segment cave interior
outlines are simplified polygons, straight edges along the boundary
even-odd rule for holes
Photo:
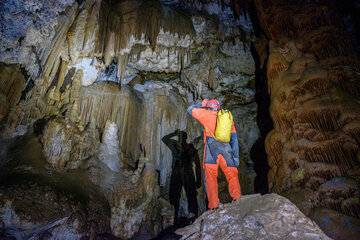
[[[203,126],[187,113],[188,107],[205,99],[216,99],[233,114],[240,152],[239,181],[243,195],[276,193],[287,198],[333,239],[360,239],[360,0],[323,0],[319,1],[301,0],[87,0],[3,0],[0,4],[0,239],[151,239],[169,234],[178,239],[173,230],[190,224],[208,209],[203,168]],[[218,183],[219,198],[222,203],[231,203],[226,177],[219,168]]]

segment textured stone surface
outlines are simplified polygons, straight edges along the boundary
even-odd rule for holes
[[[0,2],[0,61],[7,63],[1,65],[0,96],[1,140],[8,144],[19,139],[15,136],[35,133],[37,137],[26,147],[39,146],[38,153],[30,153],[32,161],[42,160],[41,164],[31,165],[20,163],[7,155],[7,147],[2,148],[4,167],[11,167],[10,174],[31,172],[37,176],[65,174],[80,168],[89,176],[89,180],[99,188],[104,201],[110,205],[107,227],[114,235],[129,238],[142,227],[153,235],[169,225],[171,214],[166,202],[159,203],[159,186],[166,189],[171,171],[171,153],[161,141],[161,137],[178,129],[187,131],[189,137],[188,141],[194,143],[202,156],[201,127],[185,112],[188,105],[206,98],[217,98],[234,113],[241,151],[240,177],[243,193],[252,192],[254,173],[249,151],[259,134],[255,121],[256,111],[254,85],[255,62],[252,57],[250,44],[253,40],[252,22],[244,15],[249,8],[249,1],[186,0],[178,1],[161,1],[167,4],[162,6],[158,1],[64,0],[38,1],[19,1],[8,0]],[[271,169],[269,176],[270,190],[287,196],[306,214],[323,216],[323,212],[315,210],[321,207],[338,212],[333,217],[334,225],[347,215],[346,221],[351,219],[353,226],[358,226],[354,218],[359,218],[359,103],[359,64],[340,18],[336,14],[330,1],[255,1],[259,22],[266,37],[256,42],[262,68],[266,66],[271,96],[271,114],[275,127],[267,138],[266,148]],[[44,217],[45,232],[72,232],[70,212],[57,217],[55,225],[48,225],[50,219]],[[221,199],[226,199],[227,186],[224,177],[219,182]],[[21,64],[28,86],[20,98],[21,93],[25,86],[25,78],[17,66],[8,64]],[[88,235],[100,233],[99,229],[90,227],[84,230]],[[204,206],[204,190],[200,189],[198,194],[200,206]],[[184,14],[178,7],[192,10]],[[342,229],[338,227],[336,235],[341,236]],[[67,183],[80,180],[78,176]],[[97,217],[88,221],[97,222]],[[98,210],[89,209],[91,214]]]
[[[42,141],[43,145],[44,153],[45,156],[48,160],[56,169],[61,170],[65,167],[67,162],[69,161],[72,144],[72,137],[74,130],[74,125],[69,121],[59,118],[58,119],[50,120],[46,126],[44,130]]]
[[[69,173],[80,169],[89,176],[88,182],[96,186],[105,203],[109,204],[109,220],[106,233],[127,239],[141,229],[153,236],[173,223],[173,210],[169,207],[168,196],[172,157],[171,151],[162,143],[161,138],[177,130],[186,131],[188,135],[188,143],[194,144],[202,155],[201,137],[203,128],[186,112],[188,106],[205,98],[218,98],[235,114],[242,154],[241,184],[244,192],[253,192],[253,171],[248,151],[259,133],[255,124],[256,108],[254,101],[254,61],[251,55],[252,28],[249,18],[234,19],[229,1],[222,10],[218,2],[209,3],[204,13],[196,12],[197,7],[190,3],[168,2],[164,5],[157,1],[122,1],[102,0],[71,1],[54,0],[44,3],[6,1],[2,3],[5,20],[1,22],[2,32],[0,61],[19,64],[29,76],[26,89],[20,99],[19,95],[25,87],[25,81],[14,91],[2,93],[0,102],[9,102],[1,116],[4,120],[1,141],[16,142],[24,135],[36,134],[34,141],[41,145],[39,153],[32,156],[31,161],[42,160],[41,164],[29,165],[10,160],[7,155],[7,145],[2,148],[5,165],[14,167],[8,174],[22,173],[29,171],[39,177]],[[40,239],[49,233],[59,234],[68,231],[70,235],[81,233],[72,230],[70,216],[65,214],[52,225],[44,224],[43,232],[32,239]],[[198,200],[201,211],[205,211],[205,191],[203,187],[198,189]],[[81,234],[87,233],[89,237],[104,233],[96,229],[87,228]],[[5,77],[0,86],[14,86],[11,78]],[[219,181],[223,192],[228,192],[225,177]],[[181,205],[186,217],[187,204],[183,194]],[[179,11],[179,6],[195,9],[195,11]],[[90,214],[97,209],[89,209]]]
[[[327,234],[338,237],[343,235],[353,239],[359,239],[358,230],[346,236],[348,228],[341,225],[342,216],[357,218],[360,204],[358,190],[360,169],[359,146],[360,127],[359,82],[359,59],[339,15],[332,1],[310,2],[303,4],[290,3],[286,1],[255,1],[260,24],[270,42],[258,41],[270,48],[267,57],[259,43],[259,54],[263,60],[267,59],[266,65],[269,90],[271,97],[270,113],[275,127],[267,136],[265,143],[270,167],[269,176],[269,187],[271,191],[289,196],[307,215],[314,209],[321,207],[339,212],[331,219],[340,226],[332,229],[320,225]],[[357,221],[353,223],[355,229],[360,229]],[[316,213],[309,215],[316,220]]]
[[[323,230],[330,237],[334,239],[344,240],[347,239],[359,239],[360,235],[360,220],[338,212],[328,208],[315,208],[310,212],[309,217],[315,221]]]
[[[191,225],[176,231],[177,234],[181,234],[183,239],[325,239],[329,239],[315,223],[308,218],[293,204],[287,199],[275,194],[267,195],[246,195],[231,204],[225,204],[214,210],[210,210],[206,212],[201,216]]]
[[[92,232],[93,236],[103,233],[109,233],[110,213],[109,205],[105,200],[104,196],[100,194],[97,187],[89,181],[87,174],[81,170],[60,174],[53,170],[52,166],[48,163],[42,153],[42,147],[38,138],[33,136],[26,136],[10,143],[10,148],[7,152],[8,157],[13,159],[13,163],[2,167],[0,185],[0,222],[4,233],[14,236],[18,239],[28,239],[33,236],[36,239],[42,239],[41,237],[47,236],[55,238],[68,239],[80,238]]]
[[[74,0],[55,0],[43,2],[37,1],[16,1],[10,0],[1,2],[1,12],[2,20],[0,26],[1,26],[0,61],[8,63],[20,63],[25,65],[29,75],[38,76],[41,72],[45,62],[52,61],[51,57],[48,57],[50,53],[58,43],[64,31],[69,28],[73,19],[72,16],[77,5]]]
[[[20,70],[19,66],[16,64],[10,65],[4,64],[0,64],[0,123],[4,117],[9,113],[10,109],[16,105],[20,101],[21,94],[25,87],[25,79],[23,75]]]

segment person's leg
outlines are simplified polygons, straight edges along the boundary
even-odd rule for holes
[[[171,178],[170,180],[169,195],[169,199],[170,203],[174,206],[175,213],[174,220],[174,224],[175,226],[178,225],[178,215],[180,199],[181,192],[182,188],[181,173],[179,168],[179,164],[176,162],[174,167],[172,170]]]
[[[183,183],[185,190],[188,202],[188,211],[194,213],[197,218],[198,212],[197,194],[196,187],[196,183],[192,167],[192,164],[190,163],[191,165],[184,166],[184,172],[183,170],[184,176],[183,174],[184,183]]]
[[[209,209],[213,209],[217,207],[220,202],[218,196],[218,185],[217,181],[218,171],[218,167],[217,160],[211,153],[208,143],[215,141],[215,140],[210,138],[210,139],[206,138],[209,140],[205,142],[204,157],[204,174],[206,190],[208,202],[208,207]]]
[[[213,209],[217,207],[220,202],[218,196],[218,185],[217,181],[218,171],[218,165],[216,164],[206,164],[205,162],[205,179],[206,183],[207,195],[209,203],[208,205],[209,209]]]
[[[229,192],[231,196],[234,200],[239,199],[241,196],[241,190],[238,177],[238,169],[235,167],[229,167],[225,159],[222,155],[219,155],[218,158],[218,163],[220,166],[220,167],[224,173],[227,181],[228,183]]]

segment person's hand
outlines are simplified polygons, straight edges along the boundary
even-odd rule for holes
[[[202,102],[202,107],[206,107],[207,101],[208,103],[208,99],[204,99]]]

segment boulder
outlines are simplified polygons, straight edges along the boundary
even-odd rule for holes
[[[201,216],[191,225],[176,231],[176,233],[182,235],[182,239],[275,239],[320,239],[322,240],[329,239],[315,223],[304,215],[298,208],[287,199],[276,194],[261,195],[255,194],[240,197],[242,198],[229,204],[220,205],[217,209],[207,211]]]

